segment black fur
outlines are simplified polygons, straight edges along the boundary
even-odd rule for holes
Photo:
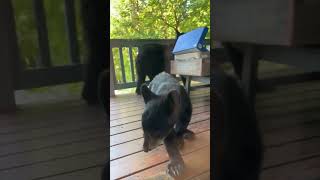
[[[215,179],[222,180],[258,180],[261,167],[262,157],[262,143],[257,118],[256,120],[254,107],[249,104],[248,99],[236,79],[226,74],[219,68],[214,67],[211,82],[211,95],[213,103],[213,113],[214,117],[213,130],[215,134],[213,149],[216,162],[214,167],[216,171]]]
[[[141,86],[145,81],[146,76],[148,76],[150,80],[151,81],[154,77],[165,69],[165,48],[167,48],[163,45],[157,44],[149,44],[141,47],[141,50],[137,56],[136,64],[137,80],[136,94],[141,94],[140,91]]]
[[[107,115],[108,113],[109,115],[109,111],[107,107],[108,96],[107,94],[108,90],[107,85],[108,81],[107,80],[109,71],[105,70],[100,74],[98,88],[98,93],[99,99]]]
[[[138,53],[136,62],[137,82],[136,93],[141,95],[140,90],[141,86],[145,81],[146,76],[148,76],[151,82],[155,76],[160,73],[164,71],[165,71],[165,64],[166,56],[165,58],[166,48],[170,48],[165,45],[155,44],[147,44],[142,46],[139,53]],[[176,31],[176,39],[181,35],[185,34],[178,31]],[[182,76],[182,80],[185,85],[185,83],[186,79]]]
[[[168,172],[172,177],[180,174],[184,167],[184,163],[178,149],[178,147],[183,145],[183,138],[191,138],[195,135],[193,132],[187,129],[191,118],[192,110],[192,106],[189,98],[185,90],[174,77],[164,72],[156,76],[150,84],[150,89],[144,84],[142,85],[141,90],[145,103],[145,109],[142,116],[142,125],[144,133],[144,143],[143,148],[146,153],[156,147],[160,140],[163,140],[170,159],[170,163],[168,166]]]

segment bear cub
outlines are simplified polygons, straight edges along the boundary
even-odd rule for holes
[[[167,173],[172,176],[177,176],[181,174],[184,168],[184,162],[178,149],[183,146],[184,139],[191,139],[194,137],[194,133],[187,129],[192,115],[192,105],[190,99],[183,86],[179,84],[178,80],[168,73],[163,72],[154,77],[154,79],[149,83],[149,89],[145,83],[141,87],[141,91],[145,104],[145,108],[142,117],[142,126],[144,134],[144,140],[143,149],[145,153],[155,148],[162,140],[164,144],[170,159],[170,162],[167,169]]]

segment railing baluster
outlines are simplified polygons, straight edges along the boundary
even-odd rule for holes
[[[123,54],[122,47],[119,47],[119,52],[120,62],[122,75],[123,83],[126,83],[125,69],[124,65]]]
[[[132,81],[135,82],[135,78],[134,65],[132,51],[132,47],[129,47],[129,53],[130,61],[131,73],[132,77]]]
[[[34,10],[34,12],[36,24],[38,34],[38,38],[40,51],[40,66],[45,67],[50,67],[51,65],[51,61],[49,47],[48,33],[47,29],[46,16],[43,4],[43,0],[33,0]]]
[[[138,46],[138,54],[141,54],[142,49],[141,46]]]
[[[76,26],[75,19],[75,13],[74,0],[64,0],[65,10],[66,27],[68,38],[71,63],[76,64],[80,63],[79,53],[79,49],[78,47]]]

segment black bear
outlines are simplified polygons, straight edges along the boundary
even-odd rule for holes
[[[156,76],[149,84],[149,88],[144,83],[141,87],[141,92],[146,105],[142,117],[142,126],[144,134],[144,141],[143,148],[144,152],[148,152],[154,148],[163,140],[166,149],[170,159],[170,162],[168,166],[168,174],[172,176],[176,176],[181,174],[184,168],[184,162],[181,156],[178,148],[183,146],[183,139],[188,138],[190,139],[194,137],[194,133],[187,129],[192,115],[192,105],[190,99],[182,85],[170,74],[163,72]]]
[[[166,53],[171,53],[167,51],[171,49],[172,48],[166,45],[156,44],[145,44],[140,48],[140,52],[138,53],[136,62],[137,82],[136,93],[140,95],[140,90],[141,86],[145,81],[146,76],[148,76],[150,80],[151,82],[155,76],[165,70],[166,65],[165,65],[167,57],[166,58]],[[176,39],[181,35],[185,34],[178,31],[176,31]],[[185,85],[186,78],[182,77],[181,77],[182,80]]]

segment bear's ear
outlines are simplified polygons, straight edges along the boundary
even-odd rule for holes
[[[143,97],[145,104],[147,104],[151,99],[152,101],[152,99],[157,97],[147,86],[146,84],[142,84],[141,89],[141,93]]]

